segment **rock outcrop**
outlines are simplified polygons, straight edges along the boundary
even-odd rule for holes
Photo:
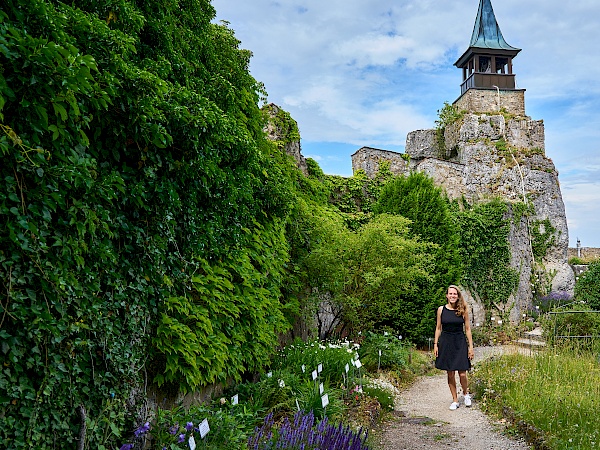
[[[294,159],[298,168],[302,171],[304,175],[308,175],[308,168],[304,157],[301,152],[300,137],[297,122],[285,111],[275,104],[271,103],[262,108],[268,113],[268,120],[265,129],[268,139],[277,143],[283,150],[283,151]]]

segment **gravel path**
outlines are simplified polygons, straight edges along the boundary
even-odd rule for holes
[[[446,373],[440,371],[435,375],[422,377],[407,390],[402,392],[396,397],[395,408],[399,413],[397,418],[385,425],[380,437],[380,450],[397,450],[462,448],[472,450],[526,450],[531,448],[522,439],[512,438],[503,433],[504,424],[492,422],[478,407],[477,398],[473,399],[473,406],[467,409],[462,402],[462,394],[459,386],[459,395],[460,407],[454,411],[448,410],[452,399],[448,388]],[[474,364],[491,355],[509,351],[524,351],[514,347],[480,347],[475,349]]]

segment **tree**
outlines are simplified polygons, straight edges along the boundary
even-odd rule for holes
[[[411,304],[408,300],[416,295],[421,285],[430,280],[430,272],[432,265],[431,244],[421,242],[411,237],[407,219],[395,215],[381,214],[358,230],[341,232],[336,239],[325,241],[311,252],[306,261],[308,272],[321,275],[310,278],[319,293],[327,292],[333,304],[337,305],[342,328],[352,333],[380,327],[393,327],[401,334],[411,339],[418,338],[428,324],[421,305]]]
[[[456,217],[452,213],[448,199],[441,188],[436,186],[431,178],[420,172],[414,172],[406,176],[396,177],[387,183],[383,188],[374,209],[378,213],[387,213],[401,215],[411,221],[410,228],[411,236],[436,245],[433,251],[433,266],[430,271],[431,280],[419,286],[413,297],[407,299],[409,306],[413,301],[415,308],[433,302],[433,310],[423,311],[429,321],[429,325],[419,337],[420,342],[432,335],[435,324],[435,306],[444,300],[444,294],[448,285],[456,284],[460,281],[462,273],[459,244],[459,237]]]

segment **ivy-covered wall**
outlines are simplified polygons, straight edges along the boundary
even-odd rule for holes
[[[192,389],[216,381],[236,378],[263,365],[276,348],[278,333],[288,327],[281,291],[281,280],[288,257],[284,229],[292,198],[291,164],[263,137],[264,118],[258,107],[262,87],[248,73],[250,52],[240,49],[231,29],[211,22],[216,13],[208,0],[162,1],[87,1],[16,0],[3,4],[0,14],[0,239],[0,439],[3,448],[73,448],[83,438],[88,448],[115,448],[121,434],[133,428],[136,392],[142,396],[145,383],[156,383],[179,390]],[[85,437],[78,437],[84,420],[88,428]]]

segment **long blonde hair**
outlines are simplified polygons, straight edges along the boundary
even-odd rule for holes
[[[467,305],[462,293],[459,287],[455,285],[449,285],[447,289],[447,293],[450,288],[452,288],[456,290],[458,295],[458,298],[455,315],[465,317],[465,315],[467,311]]]

